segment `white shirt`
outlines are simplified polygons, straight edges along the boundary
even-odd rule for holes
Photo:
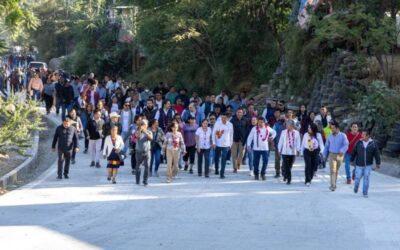
[[[231,147],[233,143],[233,126],[231,122],[227,122],[224,125],[222,121],[221,122],[217,122],[214,126],[213,132],[212,135],[212,140],[215,145],[219,147]]]
[[[296,130],[294,130],[290,132],[286,129],[282,131],[278,145],[278,150],[280,154],[285,155],[296,155],[301,149],[301,142],[300,133]],[[292,147],[290,147],[290,144],[292,144]],[[290,141],[289,138],[289,134],[290,136]]]
[[[314,120],[314,122],[318,121],[322,122],[322,118],[321,114],[320,114],[316,115],[316,116]],[[332,119],[333,118],[329,115],[327,115],[326,117],[328,124]]]
[[[199,127],[196,132],[196,136],[198,137],[198,143],[197,148],[204,149],[210,149],[211,145],[211,133],[212,133],[210,128],[208,127],[206,132],[205,133],[202,127]]]
[[[227,95],[223,96],[222,95],[218,95],[217,97],[216,95],[215,102],[216,104],[221,96],[223,99],[223,104],[227,106],[229,103],[229,99]]]
[[[250,146],[253,142],[253,146],[252,149],[256,151],[268,151],[269,149],[269,139],[274,139],[276,136],[276,131],[271,128],[268,126],[264,126],[263,128],[259,128],[260,132],[258,134],[257,130],[258,126],[254,126],[256,127],[253,127],[247,139],[247,145]]]
[[[301,146],[301,154],[303,154],[303,152],[305,149],[309,149],[310,147],[311,146],[313,150],[320,149],[320,153],[324,151],[324,145],[322,137],[323,136],[319,133],[317,133],[317,137],[316,138],[314,137],[311,138],[309,134],[305,132]],[[310,143],[309,141],[310,139]]]
[[[368,144],[373,140],[371,139],[370,139],[367,141],[362,140],[364,148],[366,149],[368,146]]]
[[[129,125],[130,112],[132,111],[126,111],[122,110],[121,113],[121,114],[123,117],[122,131],[125,132],[129,131],[130,123]]]
[[[106,87],[108,89],[109,93],[111,93],[115,92],[116,89],[120,87],[120,85],[118,81],[114,83],[114,82],[110,80],[107,84]]]
[[[113,148],[121,150],[124,148],[124,143],[122,137],[119,135],[116,136],[116,138],[115,147],[112,143],[111,136],[110,134],[109,136],[107,136],[105,140],[103,152],[103,156],[104,156],[108,157],[111,153]]]
[[[156,105],[157,109],[161,109],[163,107],[162,103],[163,105],[163,101],[161,100],[159,101],[155,100],[155,107]]]

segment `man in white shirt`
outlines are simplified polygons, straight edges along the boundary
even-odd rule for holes
[[[266,126],[264,117],[259,117],[257,122],[257,126],[253,127],[247,139],[247,143],[249,150],[253,150],[253,160],[254,172],[255,180],[259,180],[259,167],[260,159],[262,156],[263,163],[261,171],[261,176],[262,180],[266,181],[266,171],[268,163],[269,151],[269,142],[273,141],[276,136],[276,132],[268,126]],[[253,145],[252,147],[249,145]]]
[[[213,147],[215,150],[215,173],[216,175],[220,174],[220,178],[223,179],[226,177],[224,175],[226,164],[228,152],[233,143],[233,125],[228,120],[227,114],[225,112],[221,117],[221,121],[216,123],[213,128],[212,137]],[[221,157],[221,172],[219,172],[219,161]]]
[[[278,145],[278,152],[282,156],[283,166],[284,171],[283,173],[284,179],[289,186],[291,183],[291,170],[293,166],[295,159],[296,155],[299,156],[301,148],[301,140],[300,133],[294,128],[295,124],[293,120],[287,120],[286,124],[288,128],[282,131]]]
[[[328,127],[330,122],[332,119],[332,118],[329,114],[328,116],[328,111],[326,107],[324,106],[323,105],[320,109],[320,114],[319,114],[315,117],[314,122],[316,122],[318,121],[322,123],[323,127],[324,128]]]
[[[223,100],[223,104],[227,106],[229,103],[229,97],[227,95],[225,90],[222,90],[220,95],[216,96],[215,101],[215,103],[218,103],[219,98],[222,98]]]

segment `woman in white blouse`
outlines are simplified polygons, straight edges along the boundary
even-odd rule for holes
[[[121,159],[120,151],[124,148],[124,143],[122,138],[118,133],[118,126],[112,126],[111,129],[111,133],[110,135],[106,137],[103,152],[103,157],[108,160],[106,161],[108,162],[107,167],[108,178],[107,179],[109,182],[111,179],[113,184],[116,184],[116,177],[118,172],[118,168],[123,164],[123,159]]]
[[[205,177],[209,179],[209,158],[210,150],[212,143],[211,134],[211,128],[208,127],[208,121],[209,120],[205,119],[202,122],[201,127],[197,129],[196,133],[195,134],[196,146],[198,157],[198,174],[201,178],[202,174],[202,169],[203,161],[204,159],[205,169]]]
[[[311,123],[308,128],[308,132],[304,134],[303,140],[302,142],[301,151],[304,156],[305,166],[305,185],[310,186],[312,180],[314,175],[317,168],[317,164],[318,157],[320,152],[324,150],[324,145],[323,141],[322,136],[318,131],[318,127],[315,123]]]

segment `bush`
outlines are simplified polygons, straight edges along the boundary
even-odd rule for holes
[[[368,85],[366,94],[362,96],[360,104],[358,108],[363,126],[366,128],[372,128],[376,133],[381,134],[383,133],[387,135],[390,134],[391,130],[396,122],[400,120],[400,115],[398,109],[400,106],[400,93],[392,89],[388,88],[385,82],[379,81],[374,81]]]
[[[25,154],[25,150],[31,146],[31,140],[30,136],[33,131],[42,130],[42,116],[37,107],[37,103],[33,101],[26,102],[16,96],[12,96],[6,100],[0,99],[0,154],[7,154],[10,150],[14,150],[21,154]]]

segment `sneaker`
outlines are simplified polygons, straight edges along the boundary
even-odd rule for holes
[[[95,166],[95,162],[93,160],[90,165],[90,167],[94,167]]]
[[[257,175],[255,175],[254,178],[255,180],[259,180],[259,176]]]
[[[348,179],[346,183],[346,184],[350,185],[351,183],[351,179]]]
[[[182,170],[183,166],[182,168],[182,165],[179,165],[179,169]]]
[[[136,170],[134,168],[131,173],[133,174],[131,175],[136,175]]]
[[[234,168],[233,173],[237,173],[237,169],[235,169]]]
[[[73,165],[76,163],[75,159],[72,159],[71,162],[72,166]]]
[[[215,172],[215,175],[219,175],[219,171],[217,169]]]
[[[328,188],[333,192],[335,191],[335,189],[332,185],[331,187]]]
[[[116,184],[116,181],[114,177],[112,180],[112,184]]]
[[[254,176],[254,173],[251,169],[249,172],[249,176]]]
[[[231,165],[231,161],[229,159],[226,163],[227,165]]]
[[[170,179],[167,179],[167,182],[168,184],[172,182]]]
[[[107,177],[107,180],[110,181],[111,181],[111,177]]]
[[[368,198],[368,194],[364,194],[363,196],[364,198]]]
[[[283,182],[286,182],[288,180],[285,178],[283,178]]]
[[[88,153],[88,149],[85,149],[83,153],[86,154]]]
[[[209,175],[206,175],[205,178],[209,178]]]
[[[147,181],[146,183],[143,183],[144,187],[147,187],[148,185]]]
[[[62,176],[57,176],[57,179],[61,180],[62,178]]]
[[[291,185],[291,181],[290,183],[289,181],[285,184],[290,185]]]
[[[193,169],[190,169],[189,172],[191,174],[193,174]]]
[[[261,176],[261,177],[264,182],[266,180],[266,176],[264,175]]]
[[[358,192],[358,188],[354,188],[354,193],[357,194]]]
[[[188,169],[188,165],[186,165],[185,164],[184,171],[187,171]]]
[[[310,184],[308,181],[305,185],[308,187],[310,187],[311,182]]]
[[[69,179],[69,176],[66,174],[64,174],[64,178],[67,179]]]
[[[225,179],[225,177],[226,176],[222,175],[221,174],[220,179]]]
[[[280,178],[280,174],[277,174],[273,177],[276,178]]]
[[[100,164],[99,163],[98,161],[95,166],[97,167],[95,168],[101,168]]]

